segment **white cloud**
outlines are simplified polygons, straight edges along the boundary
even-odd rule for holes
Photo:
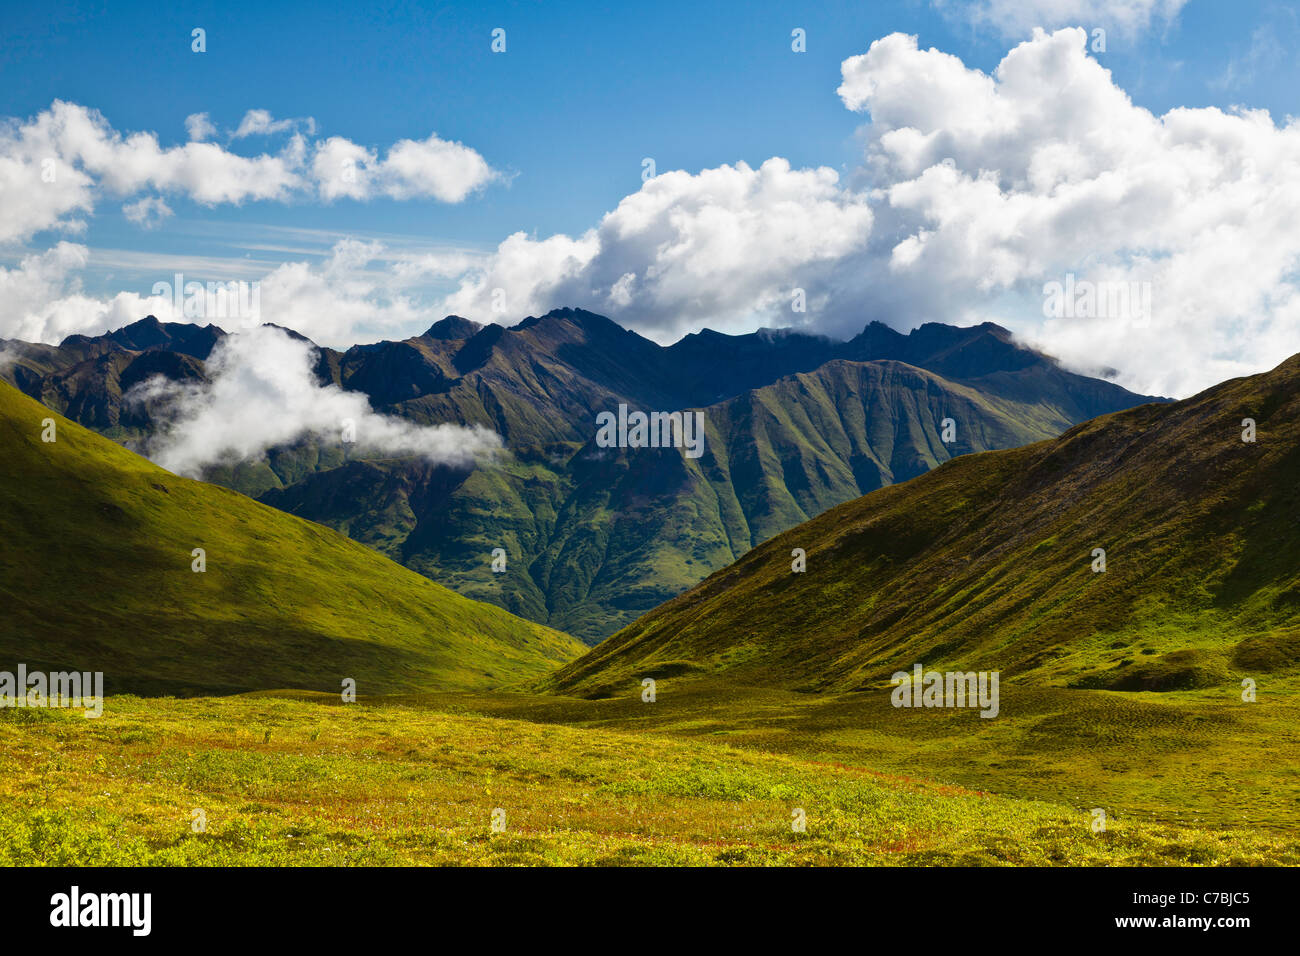
[[[293,329],[322,344],[343,347],[356,343],[358,334],[374,337],[393,335],[400,337],[417,333],[442,316],[409,296],[405,291],[406,275],[392,268],[369,268],[372,262],[387,253],[380,243],[345,239],[334,246],[329,256],[318,265],[300,261],[283,264],[261,279],[261,314],[264,320]]]
[[[313,190],[331,199],[318,177],[321,149],[301,132],[294,132],[279,152],[247,157],[205,140],[216,130],[205,114],[193,114],[185,120],[190,142],[163,148],[154,132],[137,132],[125,135],[113,129],[98,111],[56,100],[50,108],[25,122],[12,119],[0,124],[0,242],[22,241],[45,229],[84,229],[83,215],[91,213],[100,192],[126,199],[144,191],[182,195],[205,205],[236,204],[256,200],[285,201]],[[432,137],[422,143],[404,139],[393,146],[384,162],[365,170],[363,190],[339,193],[361,199],[382,195],[397,199],[428,198],[457,203],[498,176],[473,148]],[[310,136],[314,129],[313,120],[274,121],[266,111],[254,110],[245,116],[235,137],[303,127]]]
[[[503,323],[560,306],[590,307],[662,341],[705,325],[736,332],[764,325],[803,325],[831,335],[851,336],[872,318],[906,328],[928,321],[998,321],[1082,370],[1119,369],[1121,382],[1140,391],[1182,396],[1227,377],[1270,368],[1300,346],[1300,121],[1275,122],[1266,111],[1179,107],[1159,116],[1135,104],[1087,49],[1087,32],[1075,28],[1033,33],[987,74],[901,33],[884,37],[842,64],[841,99],[865,118],[863,166],[842,181],[831,169],[792,169],[784,159],[655,176],[581,235],[511,235],[486,256],[458,250],[397,260],[373,244],[342,242],[323,263],[288,262],[262,277],[262,316],[329,344],[344,344],[360,330],[412,334],[447,312]],[[310,147],[310,179],[323,199],[367,198],[396,189],[434,189],[415,170],[443,155],[440,147],[384,157],[336,136]],[[89,302],[72,288],[56,307],[37,302],[56,271],[76,271],[67,248],[50,263],[37,257],[0,276],[19,292],[5,324],[53,334],[78,318],[101,323],[113,304]],[[1043,287],[1070,274],[1089,282],[1146,283],[1153,307],[1149,323],[1131,312],[1096,318],[1044,318]],[[457,287],[430,307],[410,292],[419,279],[455,279]],[[792,289],[806,290],[808,313],[790,311]],[[56,215],[69,219],[82,210],[73,191]],[[358,175],[347,182],[336,175],[350,161]]]
[[[399,200],[431,197],[443,202],[458,203],[475,191],[502,177],[492,169],[479,153],[461,143],[442,140],[436,134],[423,141],[400,140],[381,161],[377,153],[341,137],[331,137],[318,144],[312,157],[312,171],[320,197],[328,202],[341,197],[362,200],[382,196]]]
[[[258,460],[270,449],[312,435],[323,441],[342,441],[345,422],[354,428],[355,454],[364,456],[423,457],[434,463],[463,466],[493,455],[502,447],[499,437],[484,428],[452,425],[423,426],[374,413],[364,395],[317,383],[312,373],[313,348],[278,329],[264,326],[231,335],[220,342],[206,363],[211,382],[204,384],[170,382],[158,376],[132,390],[127,400],[146,402],[162,417],[163,425],[146,450],[151,459],[173,472],[198,477],[206,466],[234,460]]]
[[[301,126],[309,136],[315,133],[315,122],[313,118],[275,120],[271,113],[263,108],[248,110],[236,130],[231,135],[231,139],[240,139],[256,135],[271,135],[282,132],[295,131]]]
[[[55,344],[73,333],[96,334],[112,330],[152,313],[161,318],[170,318],[171,306],[169,300],[122,292],[108,299],[91,297],[82,293],[76,274],[86,266],[90,253],[84,245],[61,242],[49,250],[23,257],[15,269],[0,268],[0,301],[5,304],[0,317],[0,338]]]
[[[1120,368],[1123,383],[1147,391],[1183,395],[1231,375],[1261,370],[1300,349],[1295,323],[1300,239],[1292,225],[1300,215],[1300,124],[1275,125],[1265,111],[1179,108],[1159,117],[1132,103],[1103,67],[1087,55],[1085,31],[1069,28],[1050,35],[1040,32],[1011,51],[991,76],[968,68],[946,53],[919,50],[914,38],[896,34],[873,43],[867,54],[844,61],[841,95],[848,107],[869,113],[867,166],[880,189],[882,232],[900,238],[863,267],[878,289],[890,287],[890,302],[918,317],[1002,321],[1080,368]],[[1154,316],[1145,329],[1134,315],[1087,319],[1043,318],[1041,286],[1069,272],[1093,281],[1151,283]]]
[[[71,333],[100,334],[152,314],[164,321],[212,322],[229,331],[266,321],[291,328],[323,345],[345,348],[358,342],[418,333],[445,315],[437,301],[418,294],[430,278],[458,275],[484,257],[458,250],[412,255],[391,250],[379,243],[346,239],[336,242],[320,262],[294,261],[271,266],[251,264],[247,259],[200,259],[103,250],[93,252],[85,246],[64,241],[49,251],[24,256],[13,269],[0,268],[0,298],[7,306],[0,314],[0,337],[56,344]],[[175,272],[183,272],[185,282],[257,283],[257,313],[193,317],[175,309],[172,297],[121,292],[109,298],[97,298],[83,293],[80,274],[90,265],[146,273],[141,290],[151,290],[155,281],[173,283]]]
[[[185,126],[191,141],[203,141],[214,136],[217,131],[206,112],[188,115],[185,121]]]
[[[969,67],[950,53],[919,49],[914,37],[894,33],[843,63],[840,94],[847,108],[869,114],[863,167],[846,187],[831,170],[792,170],[784,160],[655,177],[580,237],[510,235],[488,259],[472,265],[440,311],[503,321],[569,304],[607,311],[630,326],[664,341],[702,324],[726,330],[801,323],[832,335],[851,336],[873,317],[908,328],[925,321],[998,321],[1083,370],[1119,369],[1122,383],[1145,392],[1183,395],[1232,375],[1259,371],[1300,349],[1298,274],[1300,263],[1300,123],[1276,125],[1265,111],[1179,108],[1158,117],[1136,105],[1087,51],[1088,33],[1077,28],[1035,35],[1010,51],[991,75]],[[1153,309],[1085,319],[1043,317],[1043,286],[1068,274],[1093,282],[1147,284]],[[808,315],[790,313],[791,288],[807,289]]]
[[[1132,36],[1155,25],[1162,26],[1174,22],[1188,0],[973,0],[932,0],[934,6],[951,17],[994,29],[1007,37],[1027,37],[1034,27],[1050,29],[1066,26],[1083,26],[1090,29],[1098,28]]]
[[[124,204],[123,213],[128,220],[147,229],[157,228],[164,220],[173,214],[171,209],[161,197],[145,197],[134,203]]]
[[[717,329],[753,324],[756,315],[773,315],[787,325],[800,317],[789,309],[794,287],[814,289],[835,264],[862,248],[871,229],[872,214],[865,194],[841,190],[836,172],[828,168],[795,170],[778,157],[755,169],[741,162],[693,174],[677,171],[655,176],[603,218],[599,226],[576,238],[559,235],[540,240],[518,233],[507,238],[492,257],[470,273],[457,291],[444,300],[443,311],[487,318],[517,319],[565,304],[615,312],[625,324],[660,338],[671,338],[707,323]]]

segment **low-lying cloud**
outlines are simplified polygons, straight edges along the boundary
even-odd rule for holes
[[[409,263],[396,258],[389,268],[382,260],[394,254],[379,243],[347,239],[336,242],[323,260],[284,262],[267,273],[217,276],[224,281],[257,282],[260,316],[222,315],[187,317],[170,296],[152,294],[151,283],[143,283],[140,292],[119,292],[108,298],[84,294],[79,277],[93,257],[86,245],[64,241],[45,251],[24,256],[14,268],[0,267],[0,337],[55,345],[72,333],[94,335],[111,331],[150,314],[165,322],[211,322],[230,332],[253,324],[262,317],[294,330],[323,345],[340,348],[386,336],[405,337],[443,317],[433,304],[417,301],[413,289],[443,267],[458,275],[478,259],[465,254],[429,255]],[[214,277],[186,272],[186,279],[203,281]],[[162,271],[157,279],[170,283],[174,274]]]
[[[484,428],[447,424],[424,426],[373,412],[365,395],[331,385],[321,386],[313,375],[314,349],[310,344],[268,325],[226,336],[207,361],[208,383],[183,383],[155,377],[133,388],[126,398],[130,403],[147,403],[160,426],[144,451],[154,462],[178,474],[199,477],[207,466],[262,459],[268,450],[306,438],[335,443],[352,440],[352,453],[359,457],[421,457],[433,463],[464,467],[493,456],[503,447],[498,435]]]

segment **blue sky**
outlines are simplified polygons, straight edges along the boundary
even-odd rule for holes
[[[185,117],[205,112],[221,132],[213,140],[242,156],[280,150],[284,134],[227,140],[248,109],[265,109],[276,118],[313,118],[316,138],[339,136],[381,153],[396,141],[437,135],[472,148],[501,176],[458,203],[425,198],[320,201],[311,197],[202,204],[181,193],[165,195],[172,215],[155,230],[127,221],[119,201],[97,201],[77,236],[46,228],[0,246],[0,264],[10,265],[65,238],[88,247],[90,257],[76,280],[92,296],[128,289],[144,294],[158,272],[149,256],[192,256],[197,272],[220,259],[244,259],[250,277],[286,261],[320,261],[340,235],[379,240],[391,249],[492,250],[511,233],[579,236],[642,186],[642,158],[653,157],[658,171],[696,172],[742,161],[754,167],[780,156],[796,169],[826,166],[861,184],[865,112],[850,112],[837,94],[843,62],[892,32],[912,34],[975,70],[990,72],[1023,36],[973,18],[963,4],[908,0],[892,3],[601,4],[483,3],[367,5],[343,12],[294,3],[130,4],[8,5],[0,70],[0,114],[22,123],[61,100],[99,111],[116,133],[153,132],[163,148],[186,143]],[[1300,26],[1295,9],[1271,2],[1224,3],[1190,0],[1177,13],[1128,30],[1107,19],[1106,51],[1092,54],[1134,102],[1160,116],[1172,108],[1246,105],[1268,111],[1279,126],[1296,108],[1300,69],[1293,54]],[[207,52],[191,53],[190,30],[206,29]],[[506,29],[507,52],[491,53],[491,30]],[[806,30],[807,53],[791,52],[791,29]],[[457,279],[442,275],[424,288],[446,291]]]
[[[184,118],[199,111],[232,128],[249,108],[265,108],[278,117],[314,116],[322,133],[376,146],[433,132],[471,145],[514,179],[459,206],[381,200],[324,205],[251,202],[239,208],[176,204],[177,217],[206,223],[259,224],[491,245],[512,231],[579,233],[640,184],[642,158],[654,157],[659,168],[695,170],[744,159],[752,165],[779,154],[796,166],[851,167],[861,151],[852,134],[860,122],[835,97],[841,61],[892,31],[918,34],[921,44],[957,54],[969,65],[990,71],[1009,47],[1006,38],[939,13],[926,2],[704,5],[698,2],[381,4],[325,14],[313,3],[116,4],[9,5],[0,82],[4,115],[26,117],[59,99],[95,107],[120,131],[153,130],[164,145],[186,141]],[[1300,59],[1290,55],[1227,89],[1217,84],[1233,61],[1248,57],[1255,27],[1272,22],[1289,49],[1300,34],[1294,13],[1277,3],[1191,2],[1173,25],[1122,38],[1109,33],[1104,63],[1136,101],[1159,113],[1173,107],[1248,103],[1281,115],[1297,111]],[[176,230],[143,233],[108,206],[94,215],[89,242],[174,251]],[[190,29],[207,29],[207,53],[190,52]],[[507,53],[490,52],[491,30],[507,29]],[[807,53],[791,53],[790,30],[807,30]],[[196,251],[219,251],[198,235],[189,237]]]

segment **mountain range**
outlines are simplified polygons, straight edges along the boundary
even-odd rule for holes
[[[1264,374],[1233,380],[1174,404],[1150,404],[1090,420],[1049,441],[951,460],[910,482],[874,491],[771,539],[686,593],[643,617],[544,682],[553,691],[596,698],[631,693],[643,677],[710,678],[738,685],[847,692],[884,688],[899,670],[995,670],[1038,687],[1162,692],[1266,681],[1300,662],[1300,462],[1300,355]],[[793,550],[806,551],[805,570],[794,570]]]
[[[334,440],[316,435],[269,451],[264,460],[212,466],[202,476],[290,513],[330,526],[443,585],[594,644],[785,530],[866,493],[922,474],[958,455],[1044,440],[1094,416],[1153,401],[1107,382],[1070,372],[992,323],[967,328],[928,323],[904,335],[874,321],[847,343],[786,329],[731,336],[706,330],[664,347],[589,311],[560,309],[506,328],[449,315],[420,336],[339,350],[317,348],[314,371],[318,383],[364,394],[376,411],[426,425],[446,422],[487,427],[501,436],[509,453],[496,463],[454,469],[416,458],[360,458]],[[125,399],[132,388],[156,376],[200,385],[209,380],[208,361],[227,334],[220,327],[158,322],[152,316],[102,336],[71,336],[58,346],[0,343],[8,360],[0,375],[43,404],[131,448],[144,449],[158,426],[148,405]],[[702,456],[692,460],[673,448],[602,448],[595,442],[596,415],[620,406],[647,411],[703,410],[706,439]],[[507,573],[492,573],[491,554],[500,547],[508,554]]]

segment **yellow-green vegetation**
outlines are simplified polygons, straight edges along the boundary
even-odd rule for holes
[[[582,650],[569,636],[457,595],[330,529],[277,511],[227,489],[175,476],[0,383],[0,523],[5,539],[0,554],[0,670],[24,663],[31,669],[102,671],[109,691],[214,693],[287,687],[339,692],[343,679],[354,679],[361,693],[493,686],[539,676]],[[194,549],[202,549],[205,571],[194,571]],[[50,419],[55,422],[54,442],[42,441]]]
[[[286,697],[146,698],[112,697],[99,720],[57,710],[0,710],[0,865],[573,864],[858,864],[873,865],[1068,864],[1078,865],[1300,863],[1300,851],[1289,836],[1148,824],[1119,819],[1094,834],[1090,814],[1043,802],[1010,799],[846,765],[734,749],[721,744],[473,716],[387,702],[346,705]],[[806,813],[806,833],[792,830],[795,809]],[[505,832],[492,832],[492,813],[505,811]]]
[[[826,763],[834,762],[1087,810],[1100,807],[1113,819],[1153,821],[1208,829],[1259,828],[1295,836],[1300,817],[1300,679],[1267,677],[1258,684],[1255,702],[1242,701],[1242,688],[1230,686],[1175,692],[1123,692],[1041,687],[1015,680],[1002,685],[999,717],[986,720],[970,709],[908,709],[892,707],[888,687],[847,694],[809,694],[700,678],[689,673],[658,679],[654,704],[643,703],[639,681],[617,696],[597,701],[547,695],[455,694],[417,698],[423,706],[486,715],[720,743],[737,748]]]
[[[1300,864],[1300,597],[1300,543],[1291,520],[1300,502],[1300,358],[1264,376],[1230,382],[1176,406],[1149,406],[1090,422],[1049,443],[956,459],[909,483],[879,490],[782,535],[556,672],[575,648],[568,639],[453,595],[331,533],[218,489],[178,479],[61,420],[58,444],[37,444],[44,409],[0,387],[0,437],[13,452],[0,467],[0,512],[13,544],[0,559],[0,585],[12,611],[0,626],[0,651],[23,662],[127,674],[143,692],[288,687],[336,691],[187,699],[113,696],[98,721],[57,710],[0,710],[0,863],[351,864]],[[998,717],[984,720],[975,709],[900,709],[890,704],[890,674],[919,662],[927,669],[1002,672]],[[363,704],[339,703],[337,677],[358,676]],[[189,571],[190,547],[208,548],[206,576]],[[1259,441],[1240,442],[1241,418],[1257,420]],[[807,550],[807,570],[791,571],[794,547]],[[24,495],[22,476],[42,481],[42,496]],[[515,681],[547,694],[488,690]],[[657,681],[655,703],[641,701],[644,677]],[[450,637],[430,649],[433,619]],[[1095,547],[1107,549],[1107,570],[1094,570]],[[1093,809],[1106,811],[1106,830],[1094,833]],[[203,810],[206,832],[192,832],[193,810]],[[806,812],[806,833],[790,827],[797,809]],[[504,833],[491,830],[496,808],[507,818]]]
[[[1013,796],[1211,831],[1242,827],[1295,834],[1300,815],[1300,540],[1293,520],[1300,502],[1300,363],[1297,356],[1267,374],[1231,381],[1178,404],[1146,406],[1092,420],[1055,439],[1018,449],[959,457],[908,483],[881,489],[786,532],[640,620],[537,685],[554,696],[481,698],[471,706],[481,713],[687,737],[924,777]],[[984,720],[972,709],[904,709],[891,706],[891,676],[921,663],[926,670],[1000,672],[1000,711]],[[640,703],[640,682],[649,676],[658,682],[656,704]],[[806,571],[791,570],[793,549],[807,551]],[[1257,441],[1241,441],[1245,418],[1257,422]]]

